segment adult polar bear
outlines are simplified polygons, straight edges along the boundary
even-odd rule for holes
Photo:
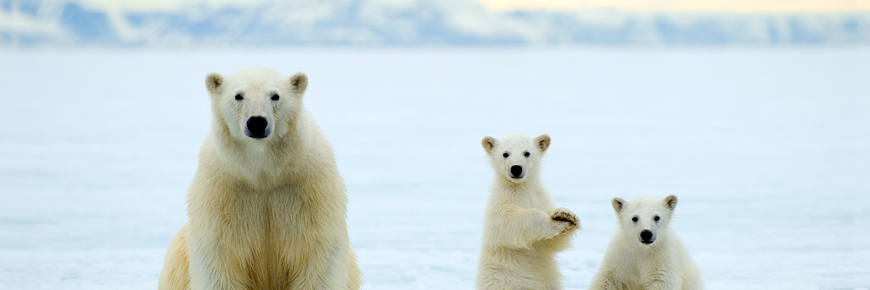
[[[212,128],[201,149],[198,168],[189,190],[188,201],[189,222],[181,228],[169,246],[164,266],[157,289],[359,289],[361,275],[351,248],[346,227],[346,196],[344,183],[337,169],[331,147],[309,113],[302,108],[302,98],[308,83],[306,74],[298,73],[288,78],[272,70],[260,68],[249,68],[225,77],[213,72],[206,77],[206,85],[211,97],[213,117]]]

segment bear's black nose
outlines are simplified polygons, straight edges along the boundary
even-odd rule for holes
[[[246,124],[249,135],[249,137],[256,138],[264,138],[268,136],[266,131],[268,124],[267,120],[263,117],[257,116],[249,118]]]
[[[518,178],[522,177],[522,173],[523,171],[522,166],[517,165],[513,165],[510,170],[513,178]]]
[[[651,241],[653,234],[650,230],[643,230],[640,234],[640,236],[643,242],[651,242]]]

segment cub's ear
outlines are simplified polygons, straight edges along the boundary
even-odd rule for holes
[[[669,195],[664,199],[664,203],[666,207],[672,211],[674,210],[677,204],[678,200],[676,196],[674,195]]]
[[[491,152],[496,145],[497,141],[494,137],[487,136],[483,138],[481,143],[483,147],[487,152]]]
[[[295,94],[302,95],[306,91],[308,83],[308,78],[306,74],[301,72],[298,72],[290,77],[290,82],[293,90]]]
[[[614,197],[612,201],[612,205],[614,209],[617,214],[620,214],[625,204],[625,200],[622,199],[618,197]]]
[[[535,143],[538,148],[543,152],[547,150],[550,145],[551,141],[551,137],[546,134],[543,134],[535,138]]]
[[[220,86],[221,86],[224,80],[223,76],[217,73],[213,72],[209,73],[206,77],[206,86],[210,94],[215,95],[219,94],[220,90],[221,90]]]

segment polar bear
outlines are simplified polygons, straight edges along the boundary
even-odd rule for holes
[[[211,130],[201,149],[198,168],[188,194],[188,223],[182,226],[170,245],[158,283],[158,289],[359,289],[361,277],[354,253],[350,247],[346,223],[347,199],[344,182],[338,172],[331,147],[309,113],[303,109],[302,99],[308,83],[308,77],[301,72],[287,78],[272,70],[261,68],[249,68],[225,77],[214,72],[206,76],[206,86],[210,94],[213,114]]]
[[[568,247],[573,233],[580,228],[580,222],[572,212],[563,208],[556,208],[553,199],[542,185],[539,176],[540,161],[552,141],[546,133],[533,139],[520,134],[511,134],[497,140],[488,136],[482,139],[482,144],[488,155],[496,174],[496,181],[492,188],[485,214],[482,244],[476,281],[476,288],[497,290],[514,289],[562,289],[561,277],[555,257],[556,253]]]
[[[704,289],[701,274],[684,245],[669,225],[674,209],[677,204],[677,197],[672,194],[663,199],[646,196],[636,197],[628,201],[617,197],[612,200],[612,205],[618,218],[619,227],[607,249],[603,262],[588,289],[592,290],[649,290],[653,289],[688,290]]]

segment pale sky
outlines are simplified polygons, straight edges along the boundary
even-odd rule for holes
[[[480,2],[490,9],[499,11],[512,10],[544,9],[551,10],[580,10],[601,9],[637,12],[696,13],[821,13],[870,11],[870,0],[468,0]],[[109,8],[135,8],[147,10],[156,10],[171,9],[190,4],[197,3],[226,4],[246,4],[269,1],[267,0],[81,0],[85,3],[92,5]],[[397,0],[401,2],[407,2],[410,0]],[[386,2],[390,0],[380,0]]]

